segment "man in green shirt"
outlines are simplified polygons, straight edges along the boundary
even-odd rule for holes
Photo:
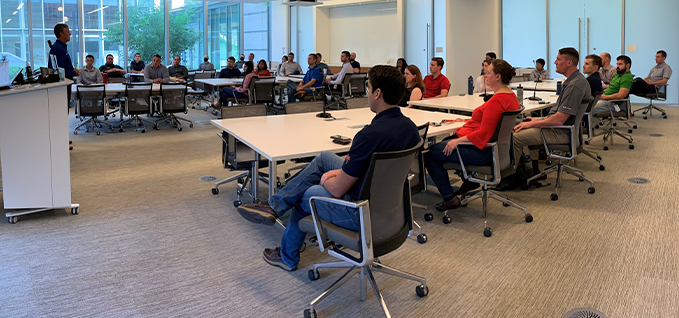
[[[625,105],[625,103],[611,101],[616,100],[624,99],[628,96],[634,80],[630,71],[631,65],[631,59],[625,55],[621,55],[617,57],[616,70],[617,73],[613,76],[609,86],[601,97],[599,102],[592,109],[591,114],[609,113],[609,109],[615,112],[627,110],[621,106]]]

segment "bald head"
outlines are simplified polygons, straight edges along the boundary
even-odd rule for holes
[[[610,65],[611,60],[611,56],[608,52],[604,52],[600,54],[600,56],[602,60],[602,66],[604,67]]]
[[[356,53],[355,52],[351,52],[350,57],[350,61],[354,61],[356,57]]]

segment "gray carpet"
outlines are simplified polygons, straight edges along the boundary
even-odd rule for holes
[[[319,281],[308,282],[307,271],[313,262],[333,260],[311,246],[303,253],[299,271],[289,273],[266,264],[261,257],[262,248],[278,245],[282,232],[279,228],[253,225],[240,217],[233,206],[235,185],[224,186],[216,197],[209,192],[213,184],[197,180],[206,174],[224,178],[234,173],[220,168],[221,145],[213,126],[197,124],[180,132],[163,125],[160,131],[114,133],[70,135],[75,148],[71,153],[72,200],[82,206],[77,217],[61,209],[20,218],[19,224],[0,223],[0,317],[301,317],[306,304],[342,274],[342,270],[323,270]],[[549,201],[551,187],[507,193],[516,202],[525,205],[536,220],[527,225],[519,211],[491,202],[488,222],[495,232],[491,238],[484,238],[480,201],[454,212],[451,224],[443,224],[439,213],[432,222],[424,222],[421,209],[414,213],[430,239],[424,246],[411,239],[399,250],[381,259],[383,263],[427,277],[431,294],[422,300],[415,295],[415,283],[379,274],[375,276],[394,317],[560,317],[574,307],[593,307],[612,317],[679,317],[679,231],[677,211],[679,136],[679,108],[667,108],[669,119],[637,119],[640,128],[634,132],[636,150],[629,150],[619,137],[609,151],[602,151],[600,137],[589,146],[604,157],[605,171],[600,171],[594,162],[583,156],[577,163],[595,183],[596,194],[587,194],[587,185],[567,175],[559,201]],[[358,281],[356,277],[317,307],[320,317],[381,317],[381,311],[372,293],[364,303],[358,300]],[[434,187],[429,192],[415,197],[415,201],[433,206],[439,199]],[[209,120],[212,115],[192,109],[187,116],[194,120]],[[650,184],[640,185],[627,182],[630,177],[650,178]],[[664,137],[650,137],[650,133],[661,133]],[[71,127],[78,122],[71,114]]]

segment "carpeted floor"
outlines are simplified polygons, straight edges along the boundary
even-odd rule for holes
[[[219,195],[211,195],[212,183],[198,181],[200,176],[213,175],[221,179],[235,174],[221,168],[221,146],[214,127],[196,123],[192,130],[186,125],[181,133],[164,125],[160,131],[112,133],[71,135],[75,149],[71,151],[72,200],[81,205],[79,216],[60,210],[22,217],[17,225],[0,222],[0,317],[300,317],[307,304],[342,274],[342,270],[323,270],[319,281],[309,282],[306,272],[314,262],[333,260],[310,245],[303,254],[299,270],[290,273],[267,265],[261,258],[262,249],[278,245],[282,229],[251,224],[240,217],[233,206],[235,184],[222,187]],[[431,294],[422,300],[415,295],[416,283],[376,274],[377,282],[394,317],[560,317],[574,307],[595,307],[610,317],[679,317],[679,231],[677,207],[679,136],[679,108],[668,107],[668,118],[637,119],[639,128],[633,132],[636,148],[630,151],[619,137],[609,151],[601,151],[601,137],[588,146],[603,155],[606,171],[600,171],[595,163],[582,155],[577,165],[595,182],[596,194],[587,194],[587,185],[567,175],[559,201],[549,201],[551,187],[507,193],[514,201],[527,207],[536,220],[526,224],[520,212],[492,201],[489,206],[489,223],[494,231],[492,238],[484,238],[480,201],[454,211],[451,224],[443,224],[439,213],[431,223],[423,220],[424,211],[415,210],[415,216],[430,239],[424,246],[411,239],[396,252],[381,259],[383,263],[427,277]],[[359,301],[357,276],[318,306],[320,317],[381,317],[381,310],[372,293],[364,303]],[[429,193],[419,195],[413,200],[433,206],[440,199],[432,186]],[[214,116],[192,109],[186,117],[206,122]],[[626,180],[633,177],[649,178],[649,184],[632,184]],[[71,115],[72,128],[79,122]],[[546,182],[555,182],[553,174]]]

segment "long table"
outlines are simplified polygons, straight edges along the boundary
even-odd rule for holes
[[[468,113],[472,112],[484,103],[483,98],[478,96],[478,94],[472,94],[474,95],[453,96],[409,102],[410,105],[434,108],[448,111],[453,110]],[[556,103],[558,96],[554,95],[550,92],[545,92],[537,91],[535,95],[543,99],[547,103],[541,104],[537,101],[533,101],[524,99],[523,103],[524,109],[523,113],[529,113],[538,110],[550,107]],[[528,93],[524,92],[524,98],[526,98],[533,95],[533,92]]]
[[[375,115],[369,108],[356,109],[332,111],[333,119],[328,120],[316,117],[316,113],[309,113],[273,116],[264,116],[215,120],[210,121],[215,126],[231,135],[251,148],[255,151],[255,158],[253,166],[253,176],[257,175],[259,169],[258,164],[260,156],[269,160],[269,174],[272,181],[277,177],[276,161],[315,156],[324,151],[339,153],[348,151],[351,145],[341,145],[333,143],[329,136],[340,135],[352,138],[365,125],[369,124]],[[464,120],[470,117],[437,112],[433,112],[407,108],[402,108],[402,112],[416,124],[420,125],[432,122],[440,122],[444,119],[453,120],[457,119]],[[427,136],[435,136],[453,133],[458,128],[462,126],[465,122],[452,122],[436,127],[430,125]],[[252,192],[255,199],[258,194],[258,177],[252,177]],[[276,182],[269,181],[269,197],[273,196],[276,188]]]
[[[13,89],[0,91],[0,149],[3,186],[3,201],[5,209],[20,209],[6,213],[9,223],[16,223],[19,216],[54,209],[71,209],[71,214],[77,214],[79,205],[71,203],[70,160],[68,136],[67,88],[68,82],[26,85]]]
[[[532,90],[543,91],[556,92],[557,84],[562,79],[558,79],[554,80],[543,80],[542,82],[538,83],[532,81],[524,82],[520,82],[510,83],[510,88],[515,89],[520,85],[525,89],[523,90],[527,90],[534,91]]]
[[[213,79],[196,79],[195,82],[210,86],[216,87],[227,86],[242,85],[244,78],[215,78]],[[303,78],[279,76],[281,77],[276,77],[275,83],[280,84],[285,84],[289,80],[296,82],[301,82]]]

